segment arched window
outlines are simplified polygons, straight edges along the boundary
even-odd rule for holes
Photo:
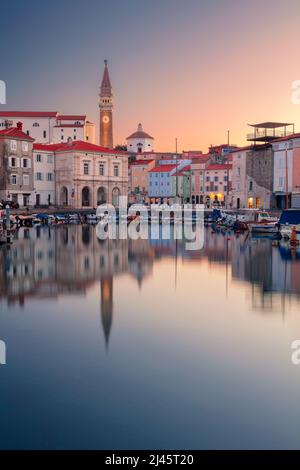
[[[104,204],[107,202],[106,189],[103,187],[99,187],[97,193],[97,205]]]
[[[86,206],[84,207],[90,206],[90,191],[88,187],[84,187],[82,190],[82,206]]]

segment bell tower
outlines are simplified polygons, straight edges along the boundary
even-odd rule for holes
[[[101,146],[109,148],[113,148],[113,121],[112,123],[113,115],[113,97],[111,84],[107,64],[107,60],[103,61],[105,65],[100,90],[99,98],[100,97],[99,105],[100,111],[100,137],[99,141]]]

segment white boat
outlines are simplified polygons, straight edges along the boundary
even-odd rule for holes
[[[277,222],[264,222],[266,223],[260,222],[262,223],[254,224],[249,224],[249,230],[253,233],[278,233],[278,227]]]

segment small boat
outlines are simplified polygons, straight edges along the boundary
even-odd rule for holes
[[[254,224],[249,224],[249,229],[251,232],[252,233],[264,233],[262,234],[271,233],[278,233],[278,226],[277,222],[260,222],[262,223]]]

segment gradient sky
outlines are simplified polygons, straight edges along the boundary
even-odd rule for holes
[[[1,3],[0,54],[0,78],[7,83],[7,105],[0,109],[25,110],[56,110],[63,113],[85,113],[98,124],[98,89],[103,69],[103,59],[108,59],[115,100],[114,123],[114,143],[124,143],[126,136],[136,129],[138,122],[142,122],[145,130],[155,137],[155,150],[173,150],[176,135],[179,149],[205,149],[211,144],[223,143],[227,138],[227,129],[230,129],[231,143],[244,144],[248,123],[272,120],[295,122],[296,130],[300,130],[300,106],[291,103],[291,83],[300,78],[300,4],[299,0],[128,0],[60,0],[34,0],[16,1]]]

